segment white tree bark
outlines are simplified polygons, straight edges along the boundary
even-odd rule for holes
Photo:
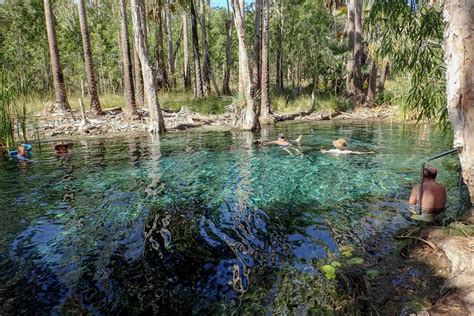
[[[446,68],[446,81],[447,107],[450,120],[452,124],[454,135],[454,146],[461,146],[463,147],[459,155],[463,171],[463,178],[469,189],[471,201],[474,204],[474,78],[474,2],[471,0],[445,0],[444,5],[444,18],[446,23],[444,48]]]
[[[256,116],[255,102],[253,98],[252,83],[250,73],[246,40],[244,20],[244,5],[242,0],[232,0],[232,6],[234,14],[234,19],[237,32],[239,47],[239,71],[243,94],[245,98],[245,103],[244,107],[236,106],[235,117],[235,126],[240,129],[245,130],[255,130],[258,124]]]
[[[148,58],[147,46],[145,34],[146,25],[142,24],[140,17],[145,12],[143,0],[131,0],[132,26],[133,24],[135,46],[136,46],[143,74],[144,88],[145,95],[149,108],[150,116],[149,131],[153,133],[162,133],[166,132],[164,121],[159,103],[156,94],[156,79],[153,73],[150,62]]]

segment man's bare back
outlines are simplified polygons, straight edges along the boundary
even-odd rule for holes
[[[445,209],[446,201],[446,188],[442,185],[436,182],[434,178],[430,177],[424,177],[423,182],[422,207],[423,213],[432,214],[438,214]],[[414,205],[418,204],[419,196],[419,185],[415,185],[412,190],[409,200],[409,204]],[[436,177],[436,170],[433,176]]]

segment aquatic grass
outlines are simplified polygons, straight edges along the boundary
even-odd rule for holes
[[[16,95],[14,88],[6,74],[4,71],[0,78],[0,147],[2,147],[4,151],[6,151],[14,146],[14,133],[15,129],[14,120],[13,113],[14,115],[14,107]]]

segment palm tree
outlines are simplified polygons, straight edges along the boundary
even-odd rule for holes
[[[262,36],[261,59],[261,96],[260,115],[264,117],[271,115],[269,93],[269,0],[263,0],[262,4],[263,6]]]
[[[230,95],[231,91],[229,85],[231,68],[232,66],[232,52],[231,50],[232,46],[232,42],[233,20],[233,16],[229,8],[229,4],[228,0],[227,1],[227,8],[226,31],[226,61],[223,78],[222,85],[222,93],[225,95]]]
[[[98,95],[95,77],[93,64],[91,47],[88,29],[87,24],[87,18],[84,0],[78,0],[79,17],[80,23],[80,27],[82,38],[87,79],[88,79],[89,91],[91,104],[91,108],[94,114],[99,115],[103,114],[100,104]]]
[[[188,21],[188,17],[186,12],[184,12],[182,16],[183,30],[183,85],[185,89],[189,88],[191,83],[190,73],[189,60],[189,40]]]
[[[134,32],[134,36],[135,46],[137,49],[142,70],[144,82],[144,88],[145,94],[149,108],[150,116],[150,122],[149,131],[155,133],[164,133],[166,130],[162,113],[159,102],[156,95],[156,78],[153,73],[152,67],[148,58],[148,49],[145,34],[146,26],[142,17],[145,15],[145,8],[143,0],[131,0],[132,23]]]
[[[354,72],[353,77],[355,92],[357,94],[361,94],[362,92],[363,77],[361,68],[362,68],[363,49],[362,44],[362,0],[355,0],[354,15],[355,26],[354,37],[354,54],[353,52],[354,60]]]
[[[56,109],[60,111],[70,111],[71,109],[67,97],[65,87],[64,78],[61,65],[58,46],[53,13],[50,0],[44,0],[45,19],[46,23],[50,56],[51,65],[54,83],[55,92],[56,96]]]
[[[346,33],[348,40],[348,50],[349,54],[346,66],[346,93],[351,96],[354,92],[354,81],[353,83],[354,75],[354,53],[355,29],[354,4],[355,6],[354,0],[347,0],[347,14],[346,29]]]
[[[122,55],[122,60],[124,76],[125,103],[125,111],[127,115],[132,116],[136,115],[137,111],[136,107],[133,80],[132,68],[132,64],[130,52],[130,48],[128,36],[127,22],[126,7],[126,0],[120,0],[119,4],[120,14],[120,32]]]
[[[191,23],[191,27],[193,47],[193,54],[195,73],[194,71],[195,77],[195,85],[194,94],[195,98],[202,98],[204,94],[203,87],[202,76],[200,63],[201,55],[200,57],[199,43],[197,25],[197,16],[194,4],[194,0],[190,0]]]

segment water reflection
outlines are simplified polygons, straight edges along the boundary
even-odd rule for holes
[[[152,137],[130,136],[123,139],[86,139],[76,145],[74,156],[54,158],[53,144],[46,144],[42,153],[35,153],[35,160],[26,172],[20,172],[17,166],[6,164],[0,168],[1,199],[6,202],[0,208],[7,221],[0,228],[2,251],[0,258],[0,312],[11,313],[86,311],[93,313],[213,313],[230,312],[249,304],[260,304],[266,312],[277,312],[276,302],[287,274],[294,271],[318,279],[322,278],[317,266],[321,261],[338,257],[338,247],[350,243],[362,244],[373,235],[387,234],[405,224],[403,194],[417,178],[418,161],[421,157],[448,147],[436,137],[430,135],[420,148],[412,149],[417,137],[416,130],[400,141],[400,129],[383,125],[318,125],[298,124],[265,129],[258,135],[247,132],[195,132]],[[340,136],[348,138],[355,147],[378,152],[370,156],[338,157],[321,154],[318,149]],[[270,140],[283,131],[292,139],[304,134],[301,156],[289,155],[277,147],[254,147],[254,140],[258,138]]]

